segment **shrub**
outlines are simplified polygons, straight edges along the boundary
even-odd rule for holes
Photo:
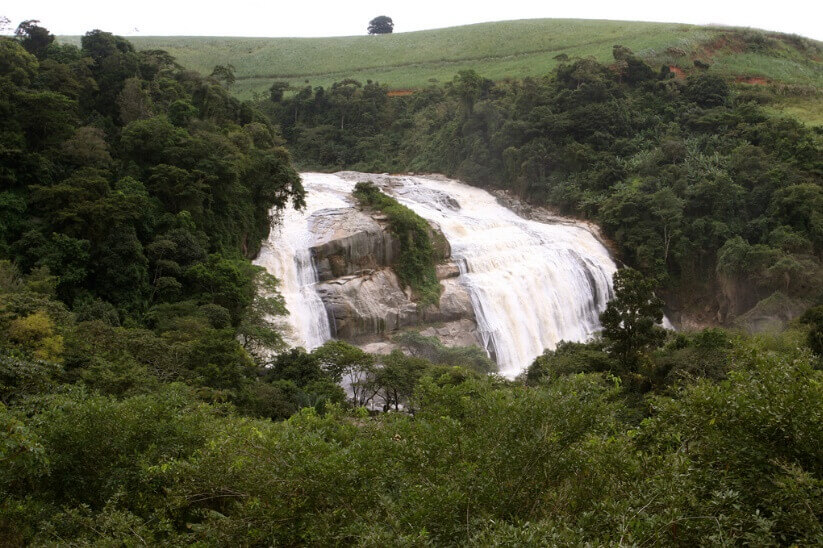
[[[723,78],[717,75],[711,74],[702,74],[694,76],[690,76],[684,89],[684,93],[687,98],[701,106],[707,108],[721,106],[726,102],[730,92],[729,86]]]
[[[12,321],[8,330],[9,338],[24,347],[32,348],[34,356],[41,360],[60,361],[64,347],[63,337],[55,332],[55,324],[44,311],[39,311],[29,315]]]
[[[603,342],[580,343],[561,341],[554,350],[545,350],[543,354],[537,357],[524,373],[524,379],[527,385],[536,385],[546,380],[552,381],[561,376],[579,373],[605,372],[617,369],[617,364],[604,350]]]

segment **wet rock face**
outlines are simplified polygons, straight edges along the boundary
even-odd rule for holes
[[[433,242],[442,244],[434,250],[443,261],[437,267],[437,275],[443,287],[439,304],[422,307],[401,286],[391,266],[400,252],[399,241],[387,228],[386,220],[380,214],[372,214],[353,208],[319,210],[310,218],[311,231],[315,236],[315,244],[311,249],[319,280],[316,289],[327,310],[333,336],[356,343],[381,341],[386,344],[392,333],[409,328],[437,328],[436,334],[445,345],[477,344],[475,316],[469,295],[458,279],[460,272],[456,264],[448,260],[450,249],[438,227],[432,226]]]
[[[439,306],[430,305],[421,311],[421,319],[426,323],[449,322],[464,319],[475,320],[474,310],[468,293],[456,277],[439,280],[442,288]]]
[[[456,277],[440,281],[443,288],[439,306],[430,305],[423,307],[410,299],[400,286],[396,274],[390,268],[382,268],[353,275],[349,275],[322,282],[317,285],[317,290],[329,314],[333,336],[354,342],[374,340],[375,336],[390,336],[393,332],[412,327],[422,327],[451,322],[460,322],[466,332],[458,333],[453,328],[440,340],[449,346],[455,339],[477,345],[475,316],[469,296]]]
[[[435,326],[428,327],[420,332],[422,336],[432,336],[436,337],[442,342],[448,346],[475,346],[479,345],[477,338],[474,332],[476,325],[473,320],[466,319],[462,319]]]
[[[449,262],[438,264],[436,267],[436,274],[438,279],[442,280],[459,277],[460,273],[458,266],[454,262],[450,261]]]
[[[366,273],[341,277],[318,284],[317,291],[324,303],[331,320],[333,336],[355,342],[368,336],[388,333],[409,325],[416,324],[419,316],[416,303],[409,300],[399,285],[396,275],[389,269],[379,269]]]
[[[316,244],[311,249],[320,282],[388,266],[397,258],[399,251],[399,241],[379,222],[371,216],[352,208],[323,210],[316,213],[310,220],[312,232],[317,235]]]

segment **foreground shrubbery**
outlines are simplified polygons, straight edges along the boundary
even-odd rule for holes
[[[18,541],[95,543],[118,542],[240,544],[533,543],[716,543],[815,544],[823,541],[823,453],[823,379],[809,352],[786,346],[774,352],[774,342],[746,338],[730,345],[722,382],[706,378],[673,385],[668,395],[648,396],[646,419],[627,418],[626,389],[609,374],[562,372],[526,386],[489,377],[458,375],[446,371],[424,374],[414,387],[414,415],[390,413],[370,418],[364,412],[331,405],[321,414],[309,407],[282,423],[239,417],[231,407],[201,403],[192,389],[175,383],[148,394],[119,399],[64,385],[52,395],[30,396],[0,410],[0,421],[6,436],[1,448],[2,529],[4,538]]]

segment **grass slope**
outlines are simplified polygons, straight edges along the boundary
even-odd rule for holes
[[[823,66],[819,58],[820,42],[814,55],[802,52],[785,41],[771,39],[782,35],[749,30],[662,23],[559,19],[540,19],[497,22],[389,35],[322,38],[144,37],[129,38],[140,49],[165,49],[183,65],[207,75],[215,65],[230,63],[235,66],[238,79],[233,90],[241,98],[251,98],[255,92],[265,93],[273,80],[286,80],[293,86],[327,86],[340,79],[376,80],[394,89],[421,88],[433,83],[449,81],[457,71],[471,68],[486,77],[498,80],[544,75],[560,62],[555,57],[563,53],[571,57],[593,56],[600,61],[610,61],[613,44],[623,44],[653,63],[676,65],[690,71],[694,58],[710,61],[716,70],[729,76],[761,77],[787,84],[823,88]],[[733,40],[725,39],[730,33],[736,36],[760,37],[766,42],[761,51],[745,51]],[[80,42],[78,37],[63,37],[64,41]]]

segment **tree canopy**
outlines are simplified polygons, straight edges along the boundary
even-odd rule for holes
[[[646,349],[661,343],[665,335],[659,325],[663,318],[663,300],[655,295],[656,283],[632,268],[624,268],[615,273],[613,282],[614,296],[607,304],[605,311],[599,316],[603,329],[603,336],[608,342],[608,350],[615,355],[624,367],[635,368],[642,352]]]
[[[368,34],[372,35],[377,34],[389,34],[393,32],[394,23],[390,17],[383,15],[376,17],[369,22],[368,29]]]

